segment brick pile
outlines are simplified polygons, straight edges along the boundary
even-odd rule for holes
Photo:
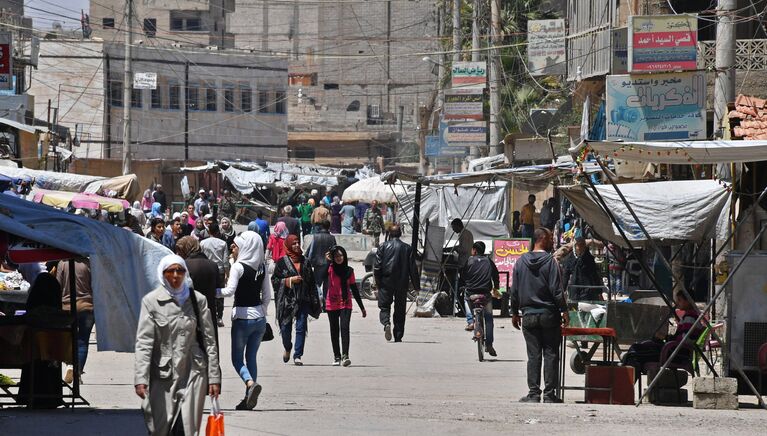
[[[740,94],[735,101],[735,108],[728,115],[732,129],[732,133],[733,139],[756,140],[767,140],[767,104],[767,100],[761,99],[751,96],[747,96]]]

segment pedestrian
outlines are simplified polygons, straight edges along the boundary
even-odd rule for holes
[[[210,236],[199,243],[202,253],[210,260],[216,264],[220,283],[225,283],[226,274],[229,269],[229,247],[226,242],[221,236],[218,224],[212,223],[209,228]],[[215,313],[215,320],[218,327],[224,327],[223,316],[224,303],[222,298],[215,300],[215,305],[211,306],[211,311]]]
[[[307,329],[307,319],[310,314],[315,318],[319,317],[320,310],[312,268],[310,262],[303,256],[299,240],[295,235],[288,235],[285,244],[287,254],[276,262],[272,280],[273,288],[277,290],[277,320],[279,324],[284,349],[283,362],[287,363],[290,359],[293,323],[295,319],[296,329],[295,347],[293,353],[293,360],[295,365],[299,366],[303,365],[302,359]]]
[[[149,239],[159,244],[163,244],[163,239],[165,232],[165,223],[164,219],[160,218],[152,218],[150,221],[150,228],[146,236]]]
[[[364,217],[367,211],[370,206],[368,203],[362,202],[358,202],[355,208],[355,232],[363,232],[363,225]]]
[[[175,251],[175,246],[177,242],[182,236],[182,231],[180,218],[180,214],[176,213],[179,214],[166,224],[166,229],[163,235],[162,244],[172,251]]]
[[[62,289],[62,310],[69,312],[70,308],[70,274],[75,273],[75,300],[77,313],[76,320],[78,327],[77,332],[78,368],[81,383],[88,354],[90,337],[95,321],[93,307],[93,294],[91,284],[91,270],[88,258],[75,258],[74,263],[74,272],[70,271],[70,263],[67,259],[59,261],[55,272],[55,276]],[[72,383],[74,366],[68,364],[64,379],[65,383]]]
[[[590,252],[585,238],[580,234],[575,237],[574,247],[572,251],[565,259],[563,263],[564,275],[564,286],[567,291],[569,301],[594,301],[603,300],[602,292],[603,281],[598,272],[594,257]]]
[[[314,199],[308,199],[304,198],[301,205],[298,206],[298,211],[300,214],[300,220],[302,232],[302,236],[307,236],[305,235],[311,234],[312,214],[314,207]]]
[[[534,229],[534,217],[536,210],[535,205],[536,197],[532,194],[528,196],[528,203],[523,206],[521,210],[520,218],[521,228],[521,238],[532,238]]]
[[[138,201],[134,201],[131,210],[130,208],[130,213],[136,220],[141,229],[146,226],[146,215],[142,209],[140,204]]]
[[[232,223],[231,219],[227,217],[222,217],[220,222],[221,238],[225,240],[227,244],[227,247],[231,247],[234,242],[234,240],[236,233]]]
[[[461,219],[455,218],[451,223],[451,227],[456,236],[457,244],[454,246],[452,255],[457,265],[456,274],[456,283],[463,280],[463,272],[471,255],[474,242],[473,233],[465,228]],[[465,316],[467,324],[465,328],[466,331],[472,331],[474,328],[474,322],[472,309],[464,297],[460,300],[464,302],[464,306]],[[458,287],[453,291],[458,293]]]
[[[194,229],[196,221],[198,217],[194,210],[194,206],[192,205],[188,205],[186,209],[188,220],[188,224]]]
[[[378,247],[380,243],[380,236],[383,230],[383,218],[380,210],[377,201],[373,200],[370,206],[365,213],[363,221],[363,233],[373,236],[374,247]]]
[[[198,193],[198,197],[194,200],[194,209],[195,213],[199,218],[205,214],[201,210],[204,205],[207,206],[208,202],[206,198],[206,193],[204,189],[200,189]]]
[[[350,332],[350,323],[353,306],[351,296],[355,299],[364,319],[367,315],[357,287],[353,268],[348,265],[348,257],[344,247],[334,246],[326,253],[326,259],[330,264],[325,267],[327,279],[324,283],[325,289],[325,306],[330,326],[331,343],[334,355],[334,366],[342,365],[346,368],[352,364],[349,358]],[[339,334],[341,343],[339,347]]]
[[[326,255],[330,249],[336,245],[336,238],[329,232],[330,224],[327,220],[320,223],[320,229],[312,236],[312,240],[307,250],[306,256],[313,268],[318,297],[324,307],[323,287],[326,277],[328,262]]]
[[[275,226],[274,231],[270,236],[266,250],[266,258],[270,263],[270,270],[273,271],[274,264],[286,254],[285,242],[289,234],[286,224],[282,221],[279,221]]]
[[[544,200],[540,213],[540,220],[541,226],[547,228],[551,231],[553,228],[553,223],[551,222],[552,214],[551,206],[549,204],[549,199]]]
[[[533,251],[523,254],[515,264],[510,295],[510,302],[513,327],[519,330],[521,325],[527,348],[527,380],[529,393],[520,399],[520,402],[541,402],[540,380],[542,362],[545,385],[543,392],[543,400],[547,403],[561,402],[555,394],[559,387],[558,371],[560,355],[561,329],[569,324],[569,317],[562,283],[560,267],[550,252],[553,248],[553,233],[546,228],[540,227],[533,232],[534,245]]]
[[[485,351],[491,356],[495,357],[497,354],[493,346],[494,340],[493,302],[491,297],[500,298],[500,294],[498,294],[499,284],[499,273],[495,264],[489,257],[485,255],[486,247],[483,242],[479,241],[473,243],[471,255],[461,275],[462,283],[465,290],[464,296],[466,304],[470,311],[472,307],[471,300],[471,296],[480,294],[485,296],[486,303],[483,309],[483,314],[485,322]]]
[[[201,247],[201,243],[193,237],[189,236],[185,236],[178,240],[175,248],[176,254],[185,260],[188,270],[188,274],[192,281],[192,289],[197,292],[205,296],[212,319],[217,345],[218,343],[218,330],[216,324],[217,316],[216,309],[216,289],[222,288],[224,284],[223,276],[219,274],[218,267],[215,262],[205,255]]]
[[[223,195],[220,202],[218,211],[219,215],[223,218],[233,218],[236,212],[236,202],[231,196],[229,190],[224,190]]]
[[[155,202],[150,189],[146,189],[143,194],[140,206],[145,215],[151,214],[152,204]]]
[[[286,205],[283,209],[283,216],[278,219],[277,222],[283,222],[288,230],[288,233],[300,237],[301,227],[301,223],[299,219],[292,216],[294,209],[291,205]]]
[[[247,230],[256,232],[260,235],[264,247],[266,246],[270,235],[270,229],[269,222],[263,218],[263,212],[259,210],[256,213],[257,216],[255,220],[251,221],[248,226]]]
[[[343,206],[340,201],[339,197],[335,196],[331,205],[331,219],[330,234],[341,234],[341,217],[340,213]]]
[[[231,334],[232,352],[232,363],[245,385],[245,398],[236,406],[236,410],[251,410],[256,406],[262,387],[257,382],[257,354],[266,328],[268,307],[272,299],[272,286],[265,265],[264,251],[261,238],[256,232],[246,231],[235,238],[232,252],[235,259],[225,288],[221,290],[220,296],[234,297]]]
[[[209,237],[209,233],[205,227],[204,220],[203,218],[198,218],[195,222],[195,228],[192,234],[192,236],[201,241]]]
[[[165,216],[163,212],[162,206],[160,202],[155,202],[152,204],[152,208],[150,213],[150,217],[153,218],[160,218],[164,220]]]
[[[167,208],[167,200],[166,195],[161,184],[158,184],[153,194],[152,195],[154,202],[160,203],[160,210],[164,213]]]
[[[189,222],[188,216],[189,218],[189,216],[187,211],[182,211],[180,214],[182,234],[182,236],[191,236],[192,233],[194,229],[194,225],[190,225]]]
[[[354,234],[354,225],[355,207],[349,201],[345,201],[343,206],[340,212],[342,220],[341,225],[341,234]]]
[[[323,227],[323,223],[327,222],[329,225],[331,221],[331,213],[329,208],[327,204],[323,201],[318,207],[314,209],[311,216],[312,228],[312,233],[316,233],[320,231]]]
[[[184,260],[176,255],[167,255],[160,261],[157,271],[161,285],[143,298],[136,337],[134,386],[136,394],[143,400],[142,407],[146,425],[150,434],[160,436],[181,434],[196,435],[201,427],[202,416],[206,394],[218,398],[220,390],[221,376],[213,325],[205,297],[201,294],[190,290],[186,282],[187,270]]]
[[[393,333],[395,342],[401,342],[404,334],[404,327],[406,315],[406,309],[408,281],[417,291],[420,287],[417,276],[417,271],[410,246],[400,240],[402,233],[399,225],[393,225],[390,231],[391,239],[380,246],[376,254],[374,269],[374,276],[379,289],[378,296],[378,305],[380,309],[379,319],[384,328],[384,336],[387,341],[392,340],[392,331],[390,323],[392,302],[394,305],[394,313],[393,317],[394,327]]]

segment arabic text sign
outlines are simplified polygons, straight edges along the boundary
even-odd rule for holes
[[[462,89],[452,89],[450,90],[445,90],[444,116],[442,117],[446,120],[475,120],[480,121],[484,119],[484,93],[478,90]]]
[[[451,86],[454,88],[485,88],[487,84],[487,72],[486,63],[482,62],[456,62],[452,65],[451,72]]]
[[[527,51],[528,61],[528,68],[533,76],[549,75],[562,75],[566,74],[566,60],[565,19],[556,19],[554,20],[532,20],[528,22],[528,47]]]
[[[493,250],[492,255],[493,260],[499,272],[509,272],[509,285],[511,285],[511,278],[513,274],[514,265],[523,254],[532,250],[531,239],[494,239],[492,246]]]
[[[606,87],[607,140],[624,140],[635,141],[703,139],[706,135],[706,81],[704,72],[686,72],[645,75],[617,75],[607,76]]]
[[[0,89],[8,90],[13,89],[12,56],[12,36],[10,32],[0,32]]]
[[[654,72],[688,70],[697,69],[697,17],[693,15],[666,15],[664,16],[630,16],[628,26],[629,31],[628,40],[628,54],[629,72]]]
[[[448,126],[447,139],[450,145],[457,145],[460,143],[478,143],[485,144],[486,140],[487,128],[485,122],[472,122],[468,123],[462,123]]]
[[[157,89],[157,74],[152,72],[146,72],[144,73],[135,73],[133,79],[133,89]]]

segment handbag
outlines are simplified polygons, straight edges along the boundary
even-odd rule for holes
[[[211,396],[211,404],[210,415],[208,416],[205,435],[208,436],[224,436],[224,417],[219,404],[218,398]]]
[[[267,321],[266,326],[264,333],[262,337],[262,342],[265,342],[270,341],[274,339],[274,336],[273,331],[269,323]]]

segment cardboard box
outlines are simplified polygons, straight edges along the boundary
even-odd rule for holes
[[[634,405],[634,368],[630,366],[586,366],[585,389],[585,403],[602,404]]]

